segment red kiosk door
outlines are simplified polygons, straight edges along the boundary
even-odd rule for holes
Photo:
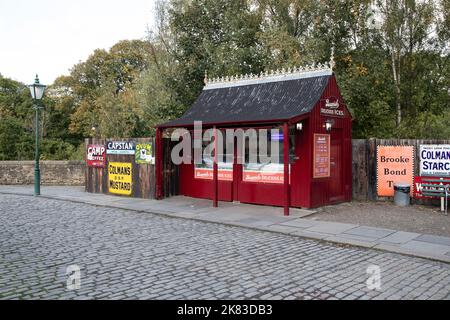
[[[332,130],[331,137],[331,150],[330,158],[331,176],[329,188],[330,188],[330,201],[334,202],[335,201],[344,200],[344,189],[342,185],[343,180],[342,169],[342,129],[337,128]]]

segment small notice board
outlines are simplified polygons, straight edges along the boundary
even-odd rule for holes
[[[313,178],[326,178],[330,177],[330,134],[314,134],[314,148],[313,171]]]

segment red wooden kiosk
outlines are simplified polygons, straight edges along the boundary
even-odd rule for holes
[[[189,197],[213,199],[215,207],[219,201],[232,201],[264,205],[283,206],[288,216],[290,207],[312,208],[351,200],[352,194],[351,135],[352,117],[344,103],[332,69],[326,65],[317,67],[296,68],[292,70],[262,74],[209,80],[205,79],[205,87],[193,106],[180,118],[158,126],[156,136],[156,198],[160,200],[163,196],[162,188],[163,184],[162,142],[164,131],[179,128],[193,129],[195,121],[202,121],[203,129],[214,128],[214,130],[261,128],[280,128],[281,136],[268,135],[267,140],[277,139],[280,143],[280,163],[276,164],[252,163],[248,161],[248,147],[246,147],[245,162],[239,165],[235,151],[232,163],[217,161],[205,161],[202,165],[194,164],[181,164],[179,168],[179,193]]]

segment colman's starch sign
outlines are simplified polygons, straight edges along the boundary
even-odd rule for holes
[[[420,145],[420,176],[450,176],[450,145]]]

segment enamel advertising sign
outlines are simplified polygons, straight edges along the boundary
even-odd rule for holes
[[[330,177],[331,172],[330,167],[331,163],[330,162],[330,134],[314,134],[314,149],[313,172],[313,178],[326,178]]]
[[[135,155],[135,143],[131,141],[108,141],[106,145],[107,149],[106,153],[108,154],[115,155]]]
[[[137,144],[136,145],[135,158],[135,162],[138,164],[155,164],[154,157],[152,157],[152,148],[151,144],[147,143],[139,143]]]
[[[450,177],[450,145],[420,145],[420,176],[439,176]]]
[[[411,187],[411,194],[413,193],[414,161],[414,146],[377,146],[377,188],[378,196],[389,197],[394,196],[394,183],[408,183]]]
[[[423,184],[436,184],[436,188],[430,188],[433,189],[439,188],[439,182],[434,182],[426,181],[430,178],[428,177],[424,176],[415,176],[414,179],[414,184],[413,197],[417,199],[424,199],[431,198],[433,197],[424,196],[423,193]]]
[[[108,166],[109,188],[109,192],[113,194],[124,195],[130,196],[132,193],[132,163],[110,162]]]
[[[106,156],[105,153],[106,149],[104,145],[99,145],[89,144],[87,147],[87,152],[86,159],[87,165],[88,167],[92,167],[103,168],[105,165],[106,160]]]

